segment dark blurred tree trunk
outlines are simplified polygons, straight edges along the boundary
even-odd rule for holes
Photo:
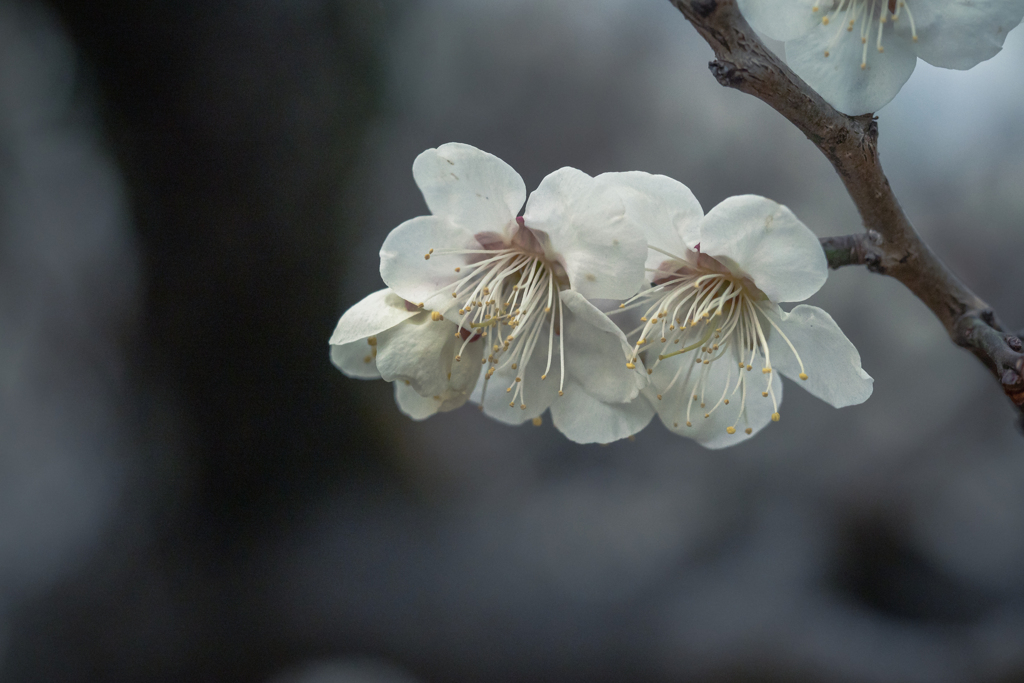
[[[254,612],[263,596],[238,595],[232,583],[233,568],[251,558],[277,520],[300,513],[306,500],[352,475],[381,473],[381,439],[363,425],[351,388],[329,364],[327,340],[341,310],[342,238],[356,228],[344,224],[343,185],[351,174],[381,94],[383,18],[380,5],[348,0],[207,2],[201,1],[50,0],[79,50],[83,79],[95,86],[102,122],[129,188],[129,203],[142,251],[145,314],[132,361],[138,382],[169,398],[175,431],[185,448],[162,465],[175,475],[153,521],[154,547],[106,553],[92,567],[36,605],[15,636],[8,667],[18,677],[58,680],[263,680],[297,648]],[[162,419],[144,406],[138,410],[143,439],[158,439],[153,425]],[[172,623],[146,624],[163,617],[149,609],[159,593]],[[166,632],[180,633],[167,643]]]

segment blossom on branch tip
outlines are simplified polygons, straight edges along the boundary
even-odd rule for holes
[[[480,373],[482,345],[471,337],[466,344],[458,338],[458,326],[443,320],[442,315],[423,310],[400,297],[387,288],[367,296],[344,313],[330,339],[332,363],[347,376],[362,379],[383,379],[394,384],[396,401],[403,412],[414,419],[422,420],[438,412],[445,412],[459,407],[467,401]],[[465,362],[456,363],[454,357],[461,350]]]
[[[647,263],[653,285],[620,306],[623,311],[634,309],[641,313],[640,324],[626,336],[634,342],[631,360],[643,361],[651,375],[645,393],[670,431],[693,438],[710,449],[735,445],[780,417],[783,375],[796,380],[809,392],[836,407],[861,403],[871,395],[873,381],[862,369],[858,351],[824,310],[803,304],[786,314],[777,303],[802,301],[817,291],[827,279],[827,265],[817,237],[785,207],[760,196],[729,197],[705,216],[697,200],[685,186],[666,177],[635,173],[618,174],[620,183],[632,187],[635,193],[626,203],[646,228],[651,255]]]
[[[623,300],[645,286],[644,263],[647,251],[644,234],[629,218],[614,186],[572,168],[563,168],[545,177],[527,201],[524,181],[511,167],[496,157],[465,144],[451,143],[421,153],[414,162],[413,175],[432,214],[407,220],[392,231],[381,248],[381,277],[398,295],[456,324],[464,341],[478,335],[485,353],[476,363],[485,367],[473,397],[487,415],[510,424],[521,424],[551,409],[553,424],[568,437],[577,442],[613,441],[641,430],[654,412],[631,403],[648,381],[642,367],[625,363],[630,350],[624,335],[589,299]],[[456,352],[456,363],[464,362],[462,350]]]
[[[875,112],[894,98],[915,68],[918,57],[935,66],[963,70],[968,69],[996,55],[1001,49],[1007,33],[1019,24],[1024,16],[1024,0],[738,0],[739,9],[754,29],[767,37],[785,42],[786,61],[797,74],[838,110],[851,116]]]

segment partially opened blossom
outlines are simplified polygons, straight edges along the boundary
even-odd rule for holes
[[[470,346],[468,332],[481,337],[486,353],[474,363],[487,367],[478,384],[476,398],[487,415],[513,425],[538,417],[550,407],[554,424],[568,437],[578,442],[609,441],[631,435],[646,425],[652,414],[630,406],[648,379],[640,366],[625,363],[631,350],[623,334],[589,299],[626,299],[645,285],[644,266],[647,251],[644,235],[626,218],[624,205],[614,189],[576,169],[563,168],[547,176],[528,200],[522,178],[502,160],[468,145],[451,143],[424,152],[414,161],[413,174],[432,215],[414,218],[393,229],[381,249],[381,275],[390,288],[402,297],[457,324],[462,347]],[[456,363],[468,362],[461,350],[456,355]]]
[[[736,444],[779,418],[783,387],[780,374],[795,380],[809,392],[836,407],[860,403],[870,397],[873,380],[862,370],[859,353],[824,310],[803,304],[786,313],[777,303],[802,301],[818,290],[827,278],[827,264],[818,240],[787,208],[760,196],[740,196],[727,199],[704,216],[699,203],[685,186],[669,178],[639,173],[618,174],[621,182],[637,189],[633,211],[646,229],[651,253],[648,263],[653,286],[622,307],[641,311],[640,325],[629,337],[635,340],[632,362],[646,361],[652,385],[645,391],[666,427],[691,438],[712,449]]]
[[[396,401],[403,412],[415,419],[424,419],[436,413],[456,409],[467,401],[480,373],[483,345],[470,337],[466,340],[455,338],[459,335],[457,326],[444,320],[440,314],[427,311],[411,304],[387,288],[367,296],[344,313],[330,340],[332,361],[346,376],[363,379],[383,379],[394,383]],[[454,359],[460,351],[465,362],[456,363]]]
[[[791,68],[827,101],[843,113],[857,115],[877,111],[895,96],[914,70],[918,57],[935,66],[954,69],[968,69],[1000,52],[1007,33],[1021,22],[1024,12],[1024,0],[738,0],[741,11],[754,29],[770,38],[785,41],[786,59]]]

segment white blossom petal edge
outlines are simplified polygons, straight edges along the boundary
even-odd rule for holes
[[[411,305],[388,288],[369,295],[346,311],[340,320],[330,340],[332,363],[347,376],[362,379],[384,379],[395,384],[397,402],[401,410],[414,419],[424,419],[436,413],[456,409],[467,401],[480,373],[482,344],[472,343],[464,351],[466,362],[454,364],[454,356],[462,346],[457,327],[436,314]]]
[[[1024,16],[1024,0],[737,0],[741,11],[755,30],[773,39],[785,41],[786,59],[791,68],[827,101],[844,114],[857,115],[875,112],[894,98],[913,72],[918,57],[937,67],[965,70],[995,56],[1001,49],[1007,33],[1019,24]]]
[[[646,210],[656,223],[647,225],[651,247],[659,256],[659,264],[650,270],[652,286],[619,308],[640,310],[640,325],[626,336],[635,340],[630,362],[646,361],[652,383],[645,391],[666,427],[713,449],[737,444],[779,418],[783,387],[780,374],[795,379],[811,393],[837,407],[861,403],[871,395],[873,380],[862,370],[859,354],[828,314],[819,308],[802,304],[787,314],[778,307],[776,301],[799,301],[815,293],[827,279],[827,264],[817,237],[785,207],[760,196],[729,197],[701,218],[695,217],[689,195],[676,188],[668,192],[664,177],[631,178],[636,194],[632,201],[664,204],[661,211]],[[664,236],[672,225],[669,216],[687,216],[674,224],[685,251],[675,252],[654,245],[671,241]]]
[[[390,232],[381,249],[381,277],[398,295],[457,324],[464,346],[479,337],[486,351],[480,364],[489,366],[480,381],[478,400],[486,414],[513,425],[538,416],[567,392],[586,392],[590,399],[609,404],[630,402],[648,381],[641,364],[626,366],[628,347],[622,334],[587,298],[623,300],[645,286],[644,265],[647,254],[645,235],[627,217],[623,201],[613,187],[573,168],[563,168],[547,176],[526,203],[523,217],[515,216],[526,199],[523,181],[504,161],[466,144],[451,143],[423,152],[413,164],[413,174],[433,214],[408,220]],[[579,396],[572,403],[585,405]],[[460,349],[455,362],[462,362]]]

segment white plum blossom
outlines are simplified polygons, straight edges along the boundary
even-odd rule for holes
[[[480,373],[483,345],[468,335],[467,343],[455,338],[459,335],[457,326],[443,320],[442,316],[412,305],[387,288],[368,295],[344,313],[330,339],[332,363],[348,377],[363,379],[384,379],[394,384],[396,401],[403,412],[414,419],[422,420],[438,412],[445,412],[459,407],[467,401]],[[456,352],[461,352],[465,362],[455,363]]]
[[[624,205],[613,185],[568,167],[546,176],[527,201],[524,181],[509,165],[492,155],[465,144],[451,143],[421,153],[414,162],[413,174],[432,215],[413,218],[391,231],[380,251],[382,280],[399,296],[459,326],[451,336],[462,344],[455,357],[456,365],[468,363],[487,367],[476,387],[475,399],[487,415],[511,425],[537,419],[550,407],[554,426],[576,442],[609,442],[641,430],[653,416],[643,401],[633,401],[648,381],[641,365],[625,363],[631,350],[623,334],[590,299],[624,300],[645,286],[644,265],[647,251],[644,233],[626,217]],[[484,353],[471,360],[465,352],[478,334]]]
[[[1024,16],[1024,0],[737,0],[741,11],[754,29],[765,36],[785,42],[786,60],[790,67],[836,109],[851,116],[876,112],[895,96],[914,70],[918,57],[935,66],[961,70],[968,69],[996,55],[1001,49],[1007,33],[1019,24]]]
[[[630,364],[646,363],[652,384],[644,391],[667,428],[711,448],[733,446],[780,417],[783,375],[795,380],[812,394],[838,408],[862,402],[871,395],[873,381],[863,370],[858,352],[827,313],[815,306],[799,305],[787,314],[777,303],[802,301],[816,292],[827,279],[827,264],[817,237],[785,207],[760,196],[729,197],[704,216],[700,204],[684,185],[666,177],[636,172],[617,174],[619,183],[636,190],[628,206],[647,233],[652,286],[620,307],[641,311],[640,325],[626,336],[635,341]]]

